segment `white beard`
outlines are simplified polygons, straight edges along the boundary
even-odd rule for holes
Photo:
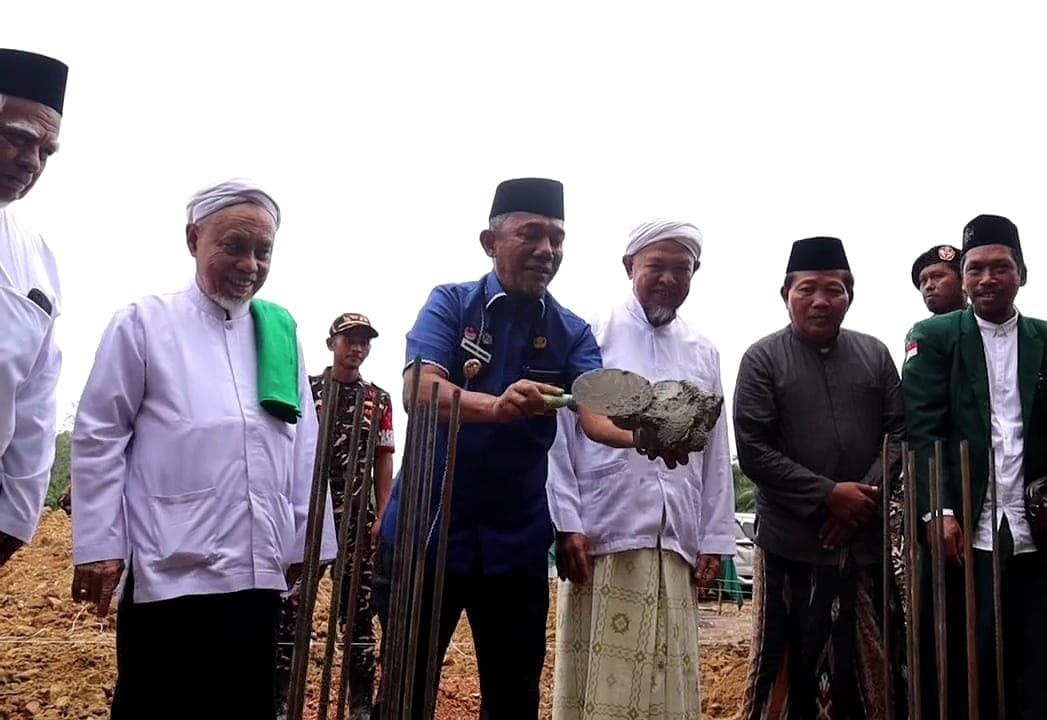
[[[209,298],[224,309],[232,317],[237,315],[250,303],[250,298],[247,299],[231,298],[217,294],[207,294]]]
[[[658,306],[645,307],[644,310],[646,316],[651,325],[659,327],[668,323],[675,318],[676,311],[672,309]]]

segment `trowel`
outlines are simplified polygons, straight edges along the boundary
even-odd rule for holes
[[[640,415],[653,401],[653,390],[650,382],[640,375],[629,371],[617,369],[595,369],[582,374],[572,383],[571,392],[560,396],[545,395],[546,404],[550,409],[569,408],[583,408],[596,414],[612,417],[626,417]]]

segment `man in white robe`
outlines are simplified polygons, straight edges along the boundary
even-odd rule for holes
[[[104,333],[78,409],[72,444],[74,559],[74,600],[93,602],[104,616],[126,564],[128,570],[119,610],[117,632],[118,678],[112,706],[112,718],[275,718],[274,666],[281,596],[302,561],[318,425],[300,346],[289,314],[285,348],[290,359],[279,378],[266,369],[262,331],[270,338],[280,332],[258,317],[255,296],[268,272],[281,211],[271,197],[252,183],[231,181],[202,190],[188,202],[187,245],[196,262],[196,278],[181,292],[146,297],[117,312]],[[264,405],[263,389],[272,379],[288,385],[294,412],[281,417]],[[332,559],[336,553],[329,499],[321,558]]]
[[[54,338],[54,322],[60,311],[60,284],[54,256],[42,238],[16,221],[6,206],[26,196],[40,177],[50,156],[57,150],[68,68],[52,58],[16,50],[0,49],[0,567],[36,532],[46,496],[55,449],[56,419],[55,391],[61,368],[61,355]]]
[[[579,429],[574,414],[561,411],[559,432],[550,454],[547,494],[557,537],[557,564],[562,582],[559,588],[553,714],[555,720],[618,718],[700,718],[696,587],[711,587],[718,579],[721,557],[735,555],[734,498],[726,422],[722,411],[702,452],[693,453],[688,464],[669,469],[660,461],[652,463],[634,452],[609,448],[589,441]],[[691,224],[658,219],[634,229],[623,261],[633,289],[628,298],[591,325],[606,367],[634,371],[653,381],[688,380],[707,392],[722,395],[719,356],[715,347],[676,313],[686,298],[701,254],[701,233]]]

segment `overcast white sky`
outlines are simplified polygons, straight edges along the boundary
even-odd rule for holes
[[[556,177],[566,184],[567,238],[564,263],[550,290],[565,305],[586,316],[630,292],[620,261],[629,227],[655,216],[674,216],[699,225],[707,242],[685,313],[719,346],[729,401],[740,356],[750,343],[787,322],[778,291],[792,240],[821,233],[843,238],[857,279],[856,299],[845,326],[882,337],[899,361],[905,331],[926,313],[908,278],[911,261],[934,242],[960,243],[963,224],[982,211],[1010,216],[1019,227],[1031,272],[1018,304],[1026,314],[1045,316],[1047,254],[1041,249],[1047,228],[1043,20],[1035,4],[773,2],[737,3],[577,2],[189,2],[2,2],[0,45],[53,54],[71,65],[61,150],[30,197],[12,210],[46,236],[60,263],[65,301],[58,335],[66,358],[58,402],[67,414],[80,395],[102,330],[116,309],[144,294],[176,290],[191,281],[193,266],[184,244],[184,203],[195,189],[212,180],[247,174],[269,187],[284,211],[270,278],[260,295],[287,305],[299,321],[311,373],[326,365],[325,328],[343,310],[368,313],[380,332],[364,375],[398,394],[406,333],[432,285],[478,278],[489,266],[477,242],[497,181],[526,174]]]

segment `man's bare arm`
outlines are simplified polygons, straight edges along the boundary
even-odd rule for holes
[[[597,414],[580,407],[578,411],[580,425],[588,438],[594,442],[613,448],[635,448],[633,431],[622,429],[615,425],[608,417]]]
[[[388,504],[392,489],[393,481],[393,452],[383,452],[376,455],[374,462],[374,488],[376,503],[376,513],[378,518],[382,517]]]
[[[465,390],[461,391],[460,419],[463,424],[504,423],[527,419],[546,412],[545,395],[562,395],[563,389],[529,380],[518,380],[507,388],[500,396]],[[424,364],[420,371],[418,400],[426,405],[431,401],[433,384],[439,386],[439,416],[442,421],[448,421],[453,393],[459,387],[448,379],[441,368]],[[412,371],[409,367],[404,374],[403,402],[409,413],[413,388]]]

